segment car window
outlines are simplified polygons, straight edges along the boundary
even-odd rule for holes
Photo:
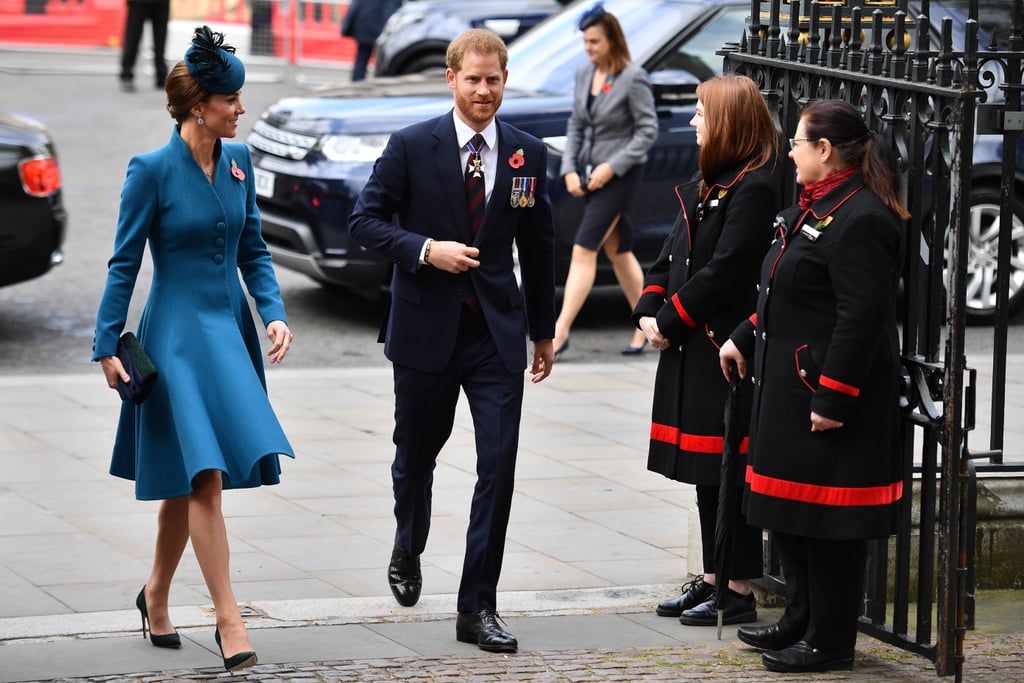
[[[982,34],[979,44],[979,49],[985,50],[989,48],[989,44],[994,36],[996,45],[1000,49],[1008,49],[1010,25],[1009,24],[1012,0],[978,0],[978,16],[979,28]],[[942,0],[931,4],[931,15],[932,23],[937,26],[941,24],[942,18],[948,16],[961,25],[966,21],[969,15],[970,0]],[[957,44],[955,49],[963,49],[963,44]],[[958,38],[963,33],[957,33]]]
[[[575,28],[580,14],[591,7],[591,3],[580,3],[555,15],[514,42],[509,48],[509,88],[537,92],[565,94],[572,92],[576,69],[586,62],[581,33]],[[620,19],[634,62],[641,64],[646,62],[654,50],[672,41],[673,35],[693,19],[696,13],[704,9],[699,5],[686,5],[646,0],[606,0],[605,7]],[[731,39],[736,41],[741,34],[736,33]]]
[[[738,42],[745,32],[749,10],[736,8],[720,14],[656,64],[651,71],[672,70],[683,70],[689,72],[702,81],[721,73],[723,68],[723,57],[715,53],[727,42]]]

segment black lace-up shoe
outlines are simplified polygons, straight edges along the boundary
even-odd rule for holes
[[[838,670],[853,670],[854,650],[832,651],[824,651],[813,647],[805,641],[800,641],[790,647],[774,652],[766,652],[762,654],[762,662],[766,669],[777,672],[788,673],[819,672]]]
[[[737,638],[744,643],[761,651],[775,651],[785,649],[797,643],[802,635],[802,629],[784,623],[775,623],[766,626],[754,627],[742,626],[737,629]]]
[[[751,623],[757,620],[754,596],[752,592],[744,596],[726,588],[723,604],[723,624]],[[680,622],[685,625],[698,626],[718,626],[718,613],[715,607],[715,598],[713,596],[694,608],[683,612],[680,617]]]
[[[713,596],[716,587],[703,581],[703,576],[699,576],[681,587],[681,596],[665,600],[659,603],[656,608],[656,614],[660,616],[673,617],[679,617],[684,611],[694,608]]]
[[[502,652],[513,653],[517,651],[518,647],[517,639],[511,634],[502,629],[498,622],[500,618],[494,609],[484,609],[477,613],[459,613],[456,622],[457,641],[476,644],[482,650],[490,652]]]
[[[411,555],[395,544],[388,569],[388,579],[391,590],[397,602],[403,606],[412,606],[416,604],[420,596],[422,584],[422,576],[419,557]]]

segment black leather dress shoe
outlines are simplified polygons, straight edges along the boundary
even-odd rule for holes
[[[749,627],[745,626],[737,628],[737,637],[740,641],[757,649],[765,651],[775,651],[787,648],[798,642],[802,636],[801,629],[787,624],[775,623],[766,626],[758,627]]]
[[[762,662],[767,670],[786,673],[817,672],[840,670],[853,670],[854,650],[838,651],[824,651],[813,647],[805,641],[800,641],[790,647],[774,652],[766,652],[762,654]]]
[[[681,587],[681,595],[675,598],[668,599],[659,603],[656,608],[656,614],[660,616],[673,617],[679,617],[684,611],[694,608],[713,596],[716,587],[703,581],[703,576],[699,576]]]
[[[403,606],[412,606],[416,604],[420,596],[422,584],[422,576],[419,557],[411,555],[395,544],[388,570],[388,579],[391,590],[397,602]]]
[[[459,613],[456,622],[456,633],[458,642],[474,643],[482,650],[490,652],[505,652],[512,653],[517,652],[518,646],[517,639],[511,634],[503,630],[498,622],[499,617],[494,609],[484,609],[477,613]]]
[[[723,624],[751,623],[757,620],[754,596],[752,592],[744,596],[726,588],[723,604]],[[685,625],[706,626],[718,626],[718,613],[715,607],[715,598],[713,596],[696,607],[683,612],[680,617],[680,622]]]

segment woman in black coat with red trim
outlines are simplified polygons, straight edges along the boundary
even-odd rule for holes
[[[786,582],[789,603],[780,622],[764,627],[741,627],[739,639],[763,651],[765,668],[786,673],[852,668],[865,567],[867,539],[884,538],[893,532],[902,491],[898,388],[899,350],[895,305],[904,249],[904,207],[894,151],[866,127],[855,107],[840,101],[819,101],[805,107],[790,146],[799,184],[804,185],[798,205],[781,212],[776,239],[762,265],[756,314],[737,328],[720,352],[722,368],[728,378],[735,363],[742,378],[752,357],[754,394],[744,507],[750,521],[772,530]]]
[[[676,189],[682,209],[658,259],[647,275],[643,292],[632,316],[654,348],[661,350],[655,385],[648,468],[675,480],[695,484],[700,521],[704,573],[683,587],[682,594],[659,603],[658,615],[677,617],[686,625],[716,625],[714,543],[724,436],[723,420],[728,384],[721,379],[718,359],[719,345],[755,305],[758,267],[772,240],[772,219],[780,207],[779,184],[774,175],[777,134],[768,109],[755,83],[745,76],[723,75],[702,83],[697,90],[698,102],[693,120],[699,146],[700,177]],[[756,610],[749,580],[762,576],[761,529],[749,527],[740,510],[735,515],[732,569],[723,605],[725,624],[756,621]],[[750,408],[750,389],[744,392],[742,413],[744,424]],[[746,438],[739,450],[747,452]]]

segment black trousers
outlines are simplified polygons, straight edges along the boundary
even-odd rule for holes
[[[804,631],[803,639],[812,646],[827,651],[852,651],[856,643],[858,618],[862,610],[866,555],[866,541],[862,539],[844,540],[820,539],[775,532],[772,539],[785,577],[788,604],[780,622],[789,627]]]
[[[168,71],[164,56],[167,35],[169,15],[169,2],[158,1],[154,2],[136,1],[127,3],[128,9],[125,27],[124,44],[122,55],[120,77],[122,81],[133,81],[135,64],[145,22],[150,22],[153,41],[154,55],[155,86],[163,88]]]
[[[746,518],[741,509],[742,497],[742,490],[738,488],[732,528],[732,544],[728,577],[732,580],[744,580],[760,578],[763,573],[763,553],[762,528],[748,525]],[[708,574],[715,574],[715,535],[718,512],[719,485],[696,485],[697,501],[701,529],[702,557],[704,572]]]
[[[458,612],[474,613],[484,609],[496,609],[496,586],[499,579],[513,494],[524,384],[523,373],[511,373],[506,369],[482,314],[463,307],[455,353],[447,368],[439,373],[428,373],[397,364],[393,366],[396,403],[394,440],[396,448],[392,469],[396,524],[396,544],[412,555],[420,555],[425,548],[430,526],[433,476],[436,460],[452,431],[460,389],[465,392],[472,417],[476,450],[476,482],[472,499],[463,568],[457,603]]]

